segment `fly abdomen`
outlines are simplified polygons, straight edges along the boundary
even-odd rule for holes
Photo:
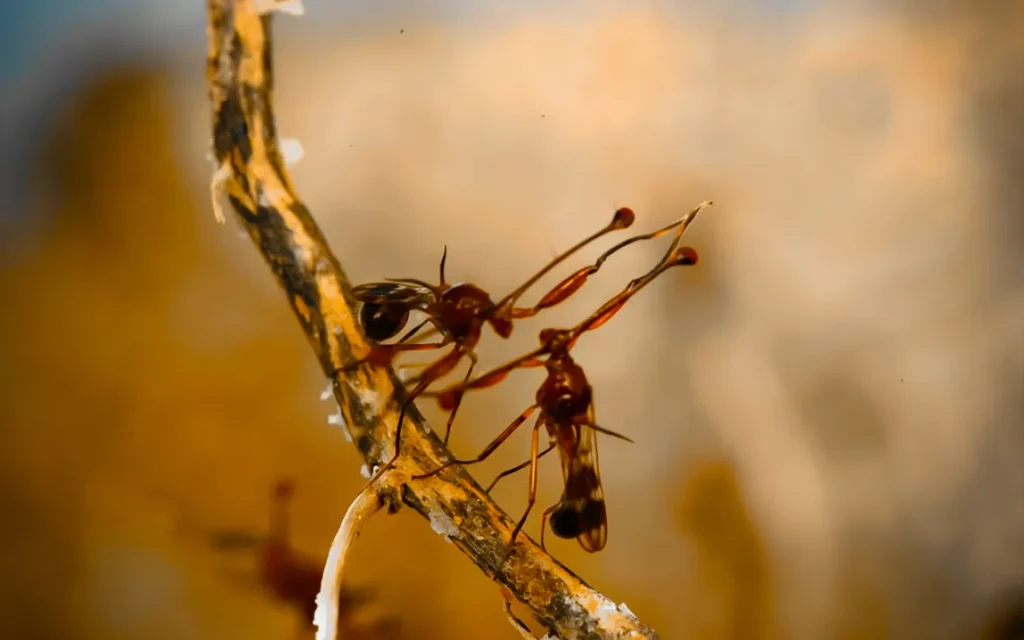
[[[363,303],[359,311],[359,321],[368,338],[376,342],[382,342],[397,335],[407,323],[410,311],[406,305],[395,303]]]
[[[603,547],[606,527],[606,511],[603,499],[599,500],[583,499],[569,500],[563,499],[557,508],[551,512],[549,519],[551,531],[558,537],[566,539],[577,538],[583,547],[590,552],[596,551]]]

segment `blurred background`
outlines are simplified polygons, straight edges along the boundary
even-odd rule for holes
[[[671,639],[1006,639],[1024,637],[1024,351],[1024,6],[1020,2],[764,0],[721,2],[306,2],[306,17],[279,17],[274,24],[278,129],[305,147],[293,178],[354,283],[405,276],[433,279],[445,243],[449,275],[503,294],[626,204],[639,213],[635,230],[658,228],[705,198],[717,202],[686,233],[702,260],[698,267],[668,273],[574,351],[594,384],[599,423],[632,436],[636,445],[603,438],[600,459],[611,525],[608,547],[589,556],[573,541],[549,540],[549,550],[579,575]],[[356,450],[327,419],[337,407],[318,398],[326,382],[283,296],[238,224],[216,225],[211,204],[204,3],[144,0],[51,1],[0,5],[0,282],[4,305],[0,318],[0,635],[11,638],[312,638],[301,613],[266,575],[276,482],[291,479],[287,544],[315,564],[324,558],[339,520],[364,480]],[[409,510],[370,521],[357,544],[349,583],[373,595],[348,615],[363,637],[513,638],[496,587]],[[665,246],[654,241],[619,255],[571,301],[518,326],[508,342],[489,334],[479,351],[485,368],[533,347],[541,327],[572,325],[659,258]],[[541,373],[520,372],[492,391],[467,396],[451,442],[457,454],[473,456],[531,401]],[[473,472],[482,483],[529,454],[525,431]],[[526,476],[516,476],[496,488],[495,497],[514,516],[525,506]],[[560,473],[553,457],[541,464],[540,506],[560,495]],[[545,280],[528,299],[598,254],[611,239]],[[436,427],[444,425],[433,405],[420,403]]]

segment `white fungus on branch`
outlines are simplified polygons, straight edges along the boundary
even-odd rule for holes
[[[259,15],[265,15],[272,12],[278,12],[289,15],[298,16],[304,15],[304,7],[301,0],[253,0],[253,10]]]

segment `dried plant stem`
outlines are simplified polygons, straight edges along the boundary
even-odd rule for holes
[[[355,317],[350,283],[312,216],[300,199],[283,164],[272,107],[271,16],[260,13],[251,0],[208,0],[208,92],[213,118],[213,151],[217,165],[214,188],[226,198],[281,286],[326,376],[334,375],[334,394],[356,447],[371,468],[389,459],[404,391],[392,369],[368,366],[333,374],[370,350]],[[429,519],[434,529],[447,537],[481,569],[531,611],[539,622],[560,638],[656,638],[655,632],[579,579],[525,536],[520,534],[509,562],[500,569],[514,523],[459,465],[453,465],[426,479],[401,482],[394,498]],[[404,478],[432,471],[452,457],[413,405],[406,414],[401,456],[395,469]]]

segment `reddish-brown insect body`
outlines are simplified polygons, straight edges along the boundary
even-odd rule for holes
[[[456,342],[464,343],[469,342],[474,344],[478,342],[485,322],[491,324],[497,334],[504,338],[509,337],[512,329],[510,321],[495,317],[496,306],[487,293],[476,285],[466,283],[454,284],[443,292],[436,307],[436,313],[439,321]]]
[[[427,475],[431,475],[452,464],[473,464],[484,460],[539,408],[539,414],[532,431],[530,461],[498,475],[495,481],[528,465],[530,472],[528,507],[510,536],[509,553],[535,501],[537,485],[537,461],[553,448],[559,449],[565,486],[561,500],[543,513],[544,520],[550,517],[552,531],[559,537],[576,537],[585,550],[594,552],[604,548],[607,538],[607,522],[604,498],[599,475],[596,435],[602,433],[629,440],[624,436],[603,428],[595,422],[592,388],[582,368],[571,358],[570,351],[582,334],[598,328],[619,312],[630,298],[671,267],[693,265],[697,260],[697,253],[690,247],[676,248],[682,233],[704,203],[678,222],[657,232],[625,240],[602,255],[595,264],[580,270],[577,274],[593,273],[613,253],[635,241],[659,236],[678,225],[676,237],[663,258],[650,272],[632,281],[573,329],[543,329],[539,335],[541,347],[474,379],[448,388],[434,394],[443,409],[453,408],[466,391],[495,386],[516,369],[544,366],[547,374],[535,396],[535,403],[526,409],[474,459],[451,461]],[[547,430],[551,443],[543,452],[539,451],[539,431],[543,426]]]
[[[540,406],[550,438],[556,445],[561,455],[565,487],[562,498],[557,505],[546,512],[551,514],[552,531],[559,537],[576,538],[587,552],[596,552],[604,547],[607,539],[607,520],[603,493],[598,472],[593,403],[593,392],[583,369],[573,360],[568,350],[572,344],[570,332],[549,337],[553,348],[545,363],[547,376],[536,394],[536,402]]]
[[[367,363],[387,366],[399,352],[438,349],[452,344],[452,350],[427,366],[419,375],[412,379],[400,412],[395,438],[395,452],[389,461],[379,469],[374,479],[393,465],[399,454],[402,427],[407,406],[433,383],[449,373],[466,357],[471,361],[464,380],[469,380],[477,360],[476,351],[485,324],[490,324],[495,333],[507,339],[513,330],[513,318],[526,318],[563,301],[582,286],[596,268],[570,275],[532,307],[516,307],[515,303],[529,288],[556,266],[579,250],[607,233],[630,226],[636,217],[631,209],[619,208],[610,223],[561,254],[515,290],[496,302],[480,287],[470,283],[446,284],[444,272],[447,250],[442,257],[439,270],[440,282],[436,286],[417,279],[410,278],[360,285],[352,291],[361,304],[359,318],[366,334],[374,343],[368,356],[345,369]],[[412,310],[423,312],[427,319],[393,344],[380,344],[385,340],[395,337],[404,327]],[[441,340],[431,343],[411,342],[417,331],[429,322]],[[446,443],[461,399],[461,393],[452,402],[444,439]]]

